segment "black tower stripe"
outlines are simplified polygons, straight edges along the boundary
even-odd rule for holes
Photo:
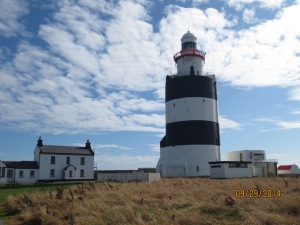
[[[180,122],[176,122],[170,123],[166,125],[166,133],[165,137],[161,140],[160,147],[174,146],[179,145],[195,145],[199,144],[208,145],[216,145],[220,146],[219,125],[218,123],[209,121],[184,121]]]
[[[179,76],[175,77],[167,76],[166,79],[166,90],[165,88],[166,94],[166,102],[170,101],[170,100],[182,98],[187,97],[202,97],[211,98],[217,100],[217,95],[216,84],[215,80],[210,78],[211,77],[203,76],[195,76],[189,75],[191,76]]]

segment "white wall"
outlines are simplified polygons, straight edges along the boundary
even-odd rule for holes
[[[39,166],[39,147],[36,147],[34,151],[34,162],[35,160],[38,164]]]
[[[209,165],[210,173],[210,178],[225,178],[225,173],[224,164],[220,163],[221,164],[211,164]]]
[[[25,183],[33,183],[37,181],[39,176],[39,170],[37,169],[16,169],[15,172],[16,173],[15,176],[15,180],[16,182]],[[30,177],[30,171],[34,171],[34,177]],[[23,171],[23,177],[18,176],[20,175],[20,171]]]
[[[200,120],[218,122],[218,114],[217,101],[214,99],[199,97],[189,97],[185,98],[176,99],[166,102],[166,123],[178,122],[181,121]]]
[[[258,164],[260,165],[253,165],[252,168],[252,176],[255,177],[263,177],[264,175],[264,168],[263,164]]]
[[[160,180],[160,178],[161,178],[159,173],[148,173],[149,177],[148,178],[149,182],[155,182]]]
[[[76,176],[75,178],[76,172],[76,171],[74,167],[70,166],[65,170],[63,170],[63,179],[66,180],[70,180],[78,178]],[[72,171],[72,176],[70,176],[70,171]]]
[[[76,170],[74,174],[74,178],[72,179],[93,179],[94,177],[94,169],[93,171],[94,163],[94,156],[73,155],[69,155],[47,154],[40,154],[40,174],[39,179],[44,180],[52,179],[55,180],[62,180],[63,178],[62,173],[63,169],[67,166],[66,162],[66,158],[70,156],[70,164],[71,164],[76,167]],[[51,169],[55,169],[55,176],[54,178],[50,178],[50,171]],[[55,156],[55,164],[51,164],[51,156]],[[85,157],[85,165],[81,165],[81,157]],[[80,177],[80,170],[84,169],[84,177]]]
[[[0,169],[1,167],[0,172],[0,183],[6,183],[7,181],[6,176],[7,170],[6,172],[7,169],[5,164],[1,161],[0,162]],[[5,169],[4,177],[2,177],[2,171],[4,167]]]
[[[218,164],[211,164],[209,165],[210,173],[210,177],[213,178],[247,178],[252,177],[252,175],[251,164],[248,164],[248,167],[229,167],[229,164],[231,163],[220,163]],[[216,166],[220,166],[221,167],[216,167]]]
[[[229,167],[229,164],[225,164],[224,166],[225,172],[225,177],[228,178],[248,178],[252,177],[252,173],[251,164],[248,164],[248,167]]]
[[[298,166],[294,164],[294,166],[293,164],[290,170],[278,170],[278,175],[286,175],[299,174],[300,176],[300,170]]]
[[[219,146],[213,145],[177,145],[179,146],[171,147],[173,146],[165,147],[160,149],[160,158],[156,168],[156,172],[160,173],[162,177],[174,177],[176,176],[181,177],[184,170],[187,177],[205,176],[209,176],[209,166],[208,162],[219,161],[219,153],[220,149]],[[172,172],[172,168],[175,168],[175,172]],[[198,165],[199,171],[196,170]],[[178,173],[177,175],[173,173]]]
[[[105,182],[106,181],[125,182],[148,182],[159,181],[160,179],[160,174],[156,173],[144,173],[135,172],[131,173],[97,173],[97,181]]]
[[[194,66],[194,74],[197,75],[201,75],[202,73],[202,68],[204,64],[203,60],[200,57],[196,56],[183,56],[183,57],[177,60],[177,75],[182,76],[190,75],[190,67],[193,66]],[[185,51],[189,51],[187,50],[182,50]],[[188,50],[191,51],[193,50]]]

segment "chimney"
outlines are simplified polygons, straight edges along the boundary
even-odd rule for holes
[[[37,147],[43,147],[43,143],[41,137],[42,136],[40,136],[37,142]]]
[[[91,149],[91,144],[88,139],[85,146],[86,149]]]

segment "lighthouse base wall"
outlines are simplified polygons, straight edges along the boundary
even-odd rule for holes
[[[220,161],[220,147],[217,145],[182,145],[178,146],[170,146],[164,147],[160,149],[160,158],[157,165],[156,170],[157,173],[160,173],[161,177],[188,177],[209,176],[209,166],[208,162],[216,161]]]

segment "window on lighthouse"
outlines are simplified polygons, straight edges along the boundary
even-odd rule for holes
[[[196,48],[196,43],[194,42],[185,42],[183,43],[182,44],[182,50],[190,48]]]
[[[192,65],[190,68],[190,75],[195,75],[194,71],[194,67]]]

